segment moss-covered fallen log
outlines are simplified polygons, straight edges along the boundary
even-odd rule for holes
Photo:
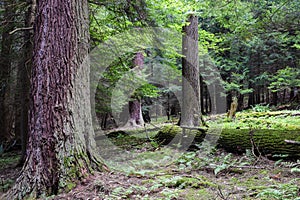
[[[169,125],[163,127],[154,138],[157,142],[163,145],[166,145],[172,143],[174,144],[179,143],[184,143],[185,139],[186,141],[190,140],[187,138],[192,138],[193,142],[192,140],[191,143],[187,142],[188,144],[186,145],[189,145],[196,142],[199,143],[201,143],[205,137],[205,129],[199,128],[201,129],[189,129],[185,128],[183,129],[180,127],[176,125]],[[182,144],[180,145],[184,145],[186,144]]]
[[[245,152],[246,149],[252,149],[252,147],[257,154],[261,154],[269,157],[274,158],[278,157],[278,155],[284,156],[285,155],[290,158],[300,158],[300,146],[295,144],[288,143],[284,140],[300,141],[300,131],[290,130],[280,130],[264,129],[254,130],[250,131],[246,129],[224,129],[218,141],[218,146],[223,148],[231,152]]]
[[[297,142],[300,142],[300,130],[283,130],[261,129],[257,130],[241,129],[223,129],[220,135],[218,136],[213,133],[209,133],[206,137],[219,137],[217,141],[217,147],[223,148],[227,151],[237,153],[244,153],[247,149],[252,150],[258,155],[260,154],[271,158],[275,158],[279,155],[288,157],[289,158],[300,158],[300,145],[297,145]],[[163,144],[167,144],[172,141],[174,137],[182,134],[182,129],[177,126],[166,126],[159,131],[155,138],[158,142]],[[204,137],[203,131],[192,131],[195,136],[193,144],[202,142]],[[285,141],[295,141],[296,143],[291,143]]]

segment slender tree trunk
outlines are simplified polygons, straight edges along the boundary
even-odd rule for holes
[[[268,93],[270,93],[268,88],[266,88],[266,103],[269,104],[270,104],[270,94]]]
[[[9,140],[13,138],[12,134],[13,130],[13,124],[14,110],[12,105],[11,94],[12,81],[11,77],[12,53],[13,35],[9,34],[14,28],[14,10],[12,5],[15,1],[11,1],[5,0],[7,1],[3,1],[4,10],[2,28],[3,28],[1,45],[0,70],[0,142]]]
[[[88,13],[87,1],[71,0],[53,0],[49,1],[37,1],[37,15],[35,26],[33,62],[31,81],[29,128],[29,138],[27,148],[27,157],[21,173],[14,186],[6,195],[3,199],[24,199],[25,197],[36,198],[43,198],[49,195],[56,194],[73,185],[77,180],[82,178],[93,172],[94,169],[101,169],[106,168],[97,157],[95,153],[96,149],[90,109],[89,70],[89,63],[87,58],[89,46]]]
[[[22,155],[20,160],[20,164],[23,164],[25,160],[27,140],[28,138],[28,115],[29,103],[30,81],[30,75],[32,63],[33,41],[33,30],[28,30],[24,32],[24,46],[23,59],[19,65],[17,80],[17,86],[18,92],[15,101],[16,107],[18,109],[15,115],[16,120],[15,124],[16,134],[21,140],[22,150]],[[29,7],[25,14],[25,27],[30,27],[34,24],[36,4],[36,0],[27,0]]]
[[[261,89],[260,91],[260,86],[257,86],[256,89],[255,93],[256,101],[255,100],[256,104],[257,104],[261,103],[260,98],[260,93]]]
[[[203,115],[204,113],[204,99],[205,97],[205,102],[206,102],[205,106],[206,110],[206,113],[208,113],[207,104],[207,92],[206,92],[204,97],[204,87],[205,86],[204,83],[202,76],[200,76],[200,104],[201,102],[200,106],[201,105],[200,109],[202,112]]]
[[[265,91],[265,86],[262,86],[262,88],[261,93],[262,91],[261,97],[261,101],[262,103],[266,103],[265,100],[265,93],[266,89]]]
[[[180,125],[189,126],[199,126],[200,122],[202,124],[201,120],[200,95],[199,67],[198,46],[198,17],[191,15],[188,20],[189,24],[182,28],[184,33],[182,43],[182,49],[184,57],[182,60],[182,64],[183,88],[182,87],[183,93],[183,105],[181,118]]]
[[[170,103],[170,92],[168,92],[167,95],[167,109],[166,107],[167,120],[170,121],[171,119],[171,110],[170,106],[171,108]]]
[[[207,88],[206,86],[205,97],[205,108],[206,112],[204,113],[208,114],[209,112],[209,93]]]
[[[293,101],[292,100],[295,95],[295,87],[292,87],[290,91],[289,97],[289,101]]]
[[[278,101],[278,93],[276,92],[272,92],[272,103],[275,107],[277,105]]]
[[[248,108],[249,108],[254,105],[254,91],[252,91],[252,92],[248,94]],[[248,88],[253,88],[253,86],[250,82]]]
[[[208,113],[209,113],[213,114],[213,110],[217,113],[218,113],[217,106],[213,105],[212,100],[212,95],[208,95],[207,104],[209,105],[208,108]],[[215,106],[214,108],[212,107]]]
[[[233,96],[231,92],[228,92],[227,96],[226,97],[227,107],[227,111],[230,110],[230,106],[233,98]]]
[[[285,103],[286,95],[287,92],[285,88],[283,91],[283,93],[281,103]]]
[[[244,106],[244,95],[240,94],[239,93],[238,102],[238,109],[236,110],[240,111],[243,110]]]

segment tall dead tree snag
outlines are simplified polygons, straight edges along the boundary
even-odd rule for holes
[[[3,199],[23,199],[24,197],[39,198],[58,193],[72,185],[78,180],[93,172],[94,169],[101,170],[105,167],[95,154],[96,149],[90,109],[89,68],[88,54],[89,48],[89,31],[88,10],[87,1],[71,0],[53,0],[49,1],[37,1],[36,16],[34,31],[34,40],[33,61],[31,81],[29,128],[29,136],[26,159],[21,173],[14,186],[6,195]]]
[[[200,86],[199,67],[198,44],[198,16],[190,15],[187,25],[183,27],[182,51],[183,55],[182,64],[182,74],[183,78],[182,82],[183,98],[183,103],[181,111],[182,113],[180,123],[180,125],[187,126],[197,126],[201,123],[200,96]]]
[[[232,119],[236,118],[235,117],[236,112],[238,107],[238,99],[235,97],[234,96],[231,105],[230,103],[230,108],[227,113],[227,118]]]

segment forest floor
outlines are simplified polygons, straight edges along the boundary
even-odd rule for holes
[[[164,199],[201,200],[218,199],[222,200],[241,199],[296,199],[300,200],[300,160],[289,160],[280,159],[273,161],[261,156],[257,158],[250,150],[242,154],[238,155],[226,152],[221,149],[212,148],[207,153],[205,145],[199,146],[199,149],[195,151],[179,151],[166,147],[161,146],[154,141],[149,141],[147,137],[153,137],[158,131],[150,131],[146,133],[143,129],[132,131],[130,135],[117,135],[109,140],[116,147],[109,150],[109,154],[103,154],[106,163],[111,169],[110,173],[97,173],[77,183],[77,186],[68,192],[48,198],[57,200],[64,199],[139,199]],[[12,185],[21,169],[14,167],[18,160],[19,156],[17,152],[12,152],[0,155],[0,194],[6,191]],[[288,127],[284,122],[288,123],[293,129],[300,124],[300,119],[298,115],[292,115],[293,119],[288,119],[283,122],[281,118],[271,118],[278,123],[280,122],[284,127]]]

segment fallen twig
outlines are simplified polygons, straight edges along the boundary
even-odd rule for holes
[[[30,30],[34,28],[32,26],[30,27],[16,28],[16,29],[8,33],[11,35],[15,33],[16,32],[26,30]]]

